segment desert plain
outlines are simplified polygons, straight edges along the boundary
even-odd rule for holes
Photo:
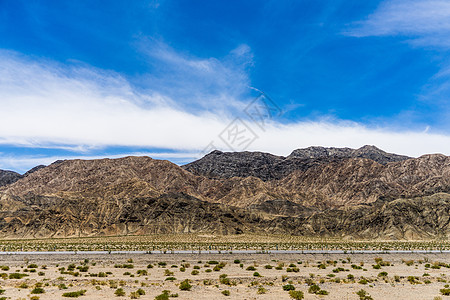
[[[397,253],[393,254],[379,253],[368,254],[322,253],[311,254],[299,253],[175,253],[114,253],[88,254],[81,252],[70,254],[56,252],[52,254],[0,254],[1,276],[0,283],[1,299],[68,299],[72,296],[81,299],[256,299],[294,299],[302,294],[294,293],[289,290],[301,291],[306,299],[444,299],[448,297],[444,295],[450,281],[449,253]]]

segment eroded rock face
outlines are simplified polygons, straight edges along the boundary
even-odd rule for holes
[[[336,157],[342,152],[373,154],[380,151],[365,147],[355,150],[323,150],[328,154],[298,158],[300,151],[292,157],[284,158],[268,154],[245,153],[247,163],[238,163],[242,168],[238,176],[203,176],[167,161],[155,160],[148,157],[128,157],[116,159],[58,161],[46,167],[41,167],[16,181],[0,188],[0,234],[5,237],[87,236],[92,235],[195,232],[227,234],[247,232],[287,233],[299,235],[405,239],[426,238],[450,234],[448,226],[450,182],[450,157],[442,155],[427,155],[417,158],[406,159],[393,156],[394,162],[378,161],[372,158],[352,157]],[[236,168],[225,160],[231,155],[233,161],[243,155],[214,152],[208,156],[218,156],[226,171],[231,175]],[[286,163],[294,165],[287,168]],[[259,168],[253,167],[254,161]]]
[[[365,146],[358,149],[342,148],[311,147],[307,148],[294,150],[288,157],[277,156],[268,153],[256,152],[228,152],[214,151],[202,158],[198,160],[183,166],[184,169],[189,171],[194,174],[211,178],[220,178],[243,177],[253,176],[265,181],[283,178],[294,171],[304,171],[312,167],[332,162],[336,162],[351,158],[362,158],[369,159],[383,165],[393,162],[404,161],[411,157],[387,153],[373,146]]]
[[[22,178],[23,176],[15,172],[11,171],[0,170],[0,187],[8,185],[13,183]]]

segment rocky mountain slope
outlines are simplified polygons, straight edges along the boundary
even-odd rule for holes
[[[293,234],[373,238],[426,238],[450,234],[447,218],[449,206],[450,182],[450,157],[438,154],[412,158],[386,153],[374,147],[364,147],[357,150],[313,147],[294,151],[291,155],[285,158],[263,153],[225,153],[214,151],[200,160],[182,168],[167,161],[155,160],[148,157],[128,157],[116,159],[58,161],[46,167],[41,167],[0,188],[0,235],[6,237],[71,236],[184,232],[210,232],[228,234],[247,232],[288,233]]]
[[[0,170],[0,187],[4,186],[9,185],[19,180],[40,169],[45,167],[44,165],[40,165],[35,167],[28,171],[23,175],[20,174],[12,171]]]
[[[13,183],[22,178],[23,176],[18,173],[11,171],[0,170],[0,187],[3,186],[5,186]]]
[[[343,148],[308,147],[308,148],[294,150],[289,156],[285,157],[259,152],[231,152],[225,153],[217,150],[196,161],[183,166],[183,168],[197,175],[205,176],[211,178],[220,178],[243,177],[253,176],[261,179],[265,181],[275,179],[280,179],[297,170],[305,171],[311,167],[326,163],[352,158],[363,158],[371,160],[384,165],[391,162],[405,161],[411,157],[388,153],[373,146],[364,146],[358,149]]]

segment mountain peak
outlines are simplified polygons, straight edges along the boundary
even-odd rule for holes
[[[301,149],[297,149],[292,152],[287,158],[306,159],[313,159],[336,158],[361,158],[370,159],[384,165],[385,164],[392,162],[402,161],[411,158],[409,157],[386,152],[373,145],[365,145],[357,149],[347,148],[324,147],[316,146]]]

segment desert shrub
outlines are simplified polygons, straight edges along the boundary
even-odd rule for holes
[[[357,282],[360,284],[364,284],[364,285],[368,283],[368,281],[364,278],[363,278]]]
[[[270,265],[265,265],[264,268],[267,269],[271,269],[274,267]]]
[[[9,279],[22,279],[24,277],[28,276],[27,274],[19,273],[13,273],[9,274]]]
[[[256,268],[254,266],[250,266],[245,269],[248,271],[256,271]]]
[[[169,300],[169,293],[167,291],[163,291],[163,293],[155,297],[155,300]]]
[[[24,289],[27,288],[28,288],[28,284],[24,282],[20,284],[19,287],[20,288]],[[4,293],[5,290],[0,290],[0,295]]]
[[[266,294],[267,290],[263,287],[259,287],[257,291],[257,294]]]
[[[359,296],[360,300],[373,300],[373,298],[364,290],[362,289],[355,293]]]
[[[77,269],[81,272],[87,272],[89,270],[89,266],[78,266]]]
[[[408,276],[407,279],[410,283],[411,284],[417,284],[420,282],[416,280],[419,279],[413,276]]]
[[[255,277],[261,277],[261,276],[258,272],[254,272],[253,275]]]
[[[174,281],[177,279],[174,277],[168,277],[164,280],[169,281]]]
[[[286,291],[295,290],[295,288],[292,284],[288,284],[286,285],[285,285],[281,288],[284,288],[282,289]]]
[[[192,287],[192,285],[190,284],[188,279],[187,279],[183,281],[182,281],[179,286],[180,290],[189,291]]]
[[[444,289],[440,289],[441,294],[446,296],[450,296],[450,288],[442,288]]]
[[[198,275],[199,273],[199,271],[197,270],[193,270],[191,273],[191,275]]]
[[[67,286],[63,283],[62,283],[58,285],[58,287],[60,290],[67,289]]]
[[[302,291],[289,290],[291,291],[289,291],[289,295],[292,299],[299,300],[300,300],[304,298],[304,295]]]
[[[86,290],[80,290],[78,291],[69,292],[63,293],[62,297],[63,295],[63,297],[67,297],[76,298],[82,296],[86,293]]]
[[[384,272],[380,272],[378,275],[378,277],[384,277],[388,276],[388,273],[383,271]]]
[[[222,294],[225,296],[230,296],[230,291],[229,290],[225,290],[221,292],[223,293]]]
[[[125,296],[125,290],[124,292],[123,288],[119,288],[113,293],[117,296]]]
[[[239,264],[241,261],[239,259],[235,259],[234,262],[235,264]]]
[[[41,294],[45,293],[45,290],[44,289],[40,287],[38,287],[34,288],[31,292],[31,294]]]
[[[314,284],[310,286],[308,290],[308,293],[315,294],[320,291],[320,287],[318,285]]]

